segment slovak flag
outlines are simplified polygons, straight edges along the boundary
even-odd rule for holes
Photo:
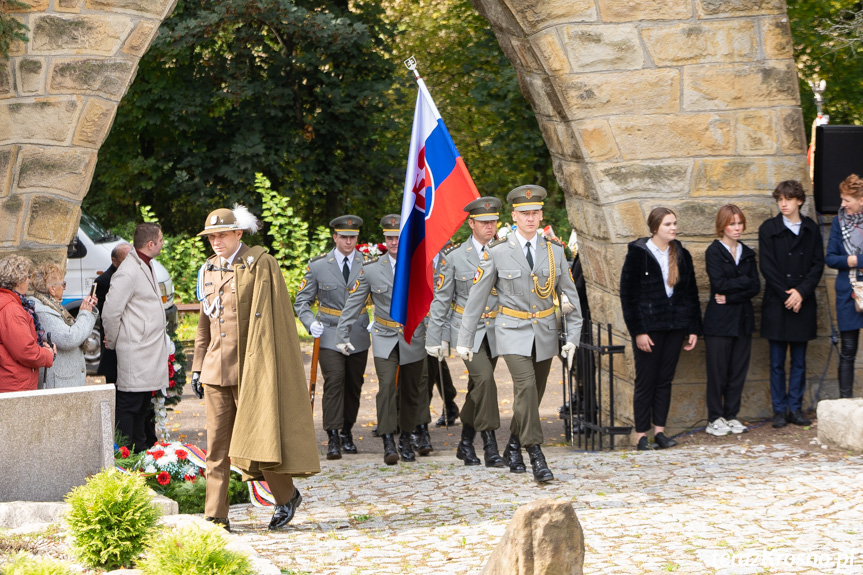
[[[390,315],[396,321],[405,325],[404,337],[409,344],[416,328],[428,313],[433,296],[433,260],[465,220],[466,214],[463,209],[469,203],[480,196],[472,179],[422,79],[417,75],[418,90],[405,183],[400,225],[399,246]]]

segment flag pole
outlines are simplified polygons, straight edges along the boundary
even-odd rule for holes
[[[412,55],[410,58],[404,61],[404,65],[411,71],[413,72],[420,90],[426,98],[427,103],[434,111],[435,115],[439,120],[440,114],[432,97],[431,96],[425,83],[417,69],[417,61]]]

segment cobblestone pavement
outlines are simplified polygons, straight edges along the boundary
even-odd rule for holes
[[[816,430],[791,426],[780,431],[763,427],[750,434],[716,439],[700,432],[679,439],[681,446],[667,451],[583,453],[564,447],[543,447],[556,480],[545,486],[536,485],[530,474],[514,475],[507,470],[466,467],[453,456],[462,427],[432,428],[433,456],[392,467],[383,464],[381,440],[371,436],[377,380],[370,357],[358,423],[353,432],[361,454],[323,463],[321,475],[296,481],[304,500],[289,529],[273,535],[266,530],[272,511],[241,505],[231,509],[233,531],[287,573],[339,574],[440,573],[479,573],[518,506],[540,498],[571,499],[586,536],[585,574],[691,573],[695,574],[770,573],[863,573],[863,458],[805,445],[815,440]],[[175,435],[205,447],[203,402],[188,395],[170,420]],[[547,443],[561,442],[562,426],[556,412],[561,400],[559,362],[555,361],[540,413]],[[497,443],[505,443],[511,412],[512,384],[503,362],[497,369],[502,424]],[[448,359],[461,406],[466,388],[466,374],[459,358]],[[320,428],[320,401],[315,404],[315,422],[321,453],[325,453],[326,436]],[[432,407],[434,419],[442,408],[436,393]],[[304,348],[307,372],[310,349]]]
[[[305,498],[289,529],[274,535],[265,531],[271,511],[234,505],[230,517],[236,533],[287,573],[479,573],[517,507],[538,498],[571,499],[585,534],[585,573],[605,574],[690,573],[863,573],[863,457],[825,457],[780,445],[728,445],[707,447],[683,447],[663,452],[580,453],[561,447],[545,449],[556,480],[543,487],[533,482],[530,474],[514,475],[505,470],[463,466],[448,452],[391,467],[384,466],[376,455],[361,455],[325,463],[321,475],[296,482]]]

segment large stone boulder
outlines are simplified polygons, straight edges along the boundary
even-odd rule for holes
[[[521,507],[516,512],[482,572],[483,575],[579,575],[583,574],[584,540],[582,529],[572,505],[566,501],[541,499]]]
[[[821,443],[829,446],[859,454],[863,454],[863,398],[824,400],[819,402],[817,408],[817,420],[818,438]]]

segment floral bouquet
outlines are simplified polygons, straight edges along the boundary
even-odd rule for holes
[[[358,244],[356,247],[357,250],[364,254],[364,257],[368,259],[381,256],[387,252],[386,244],[365,243],[363,244]]]
[[[169,443],[161,442],[156,444],[139,459],[136,465],[136,470],[142,471],[146,476],[155,476],[157,484],[164,487],[174,481],[194,481],[199,477],[203,476],[203,470],[189,458],[189,453],[187,449],[182,443],[176,442]]]

